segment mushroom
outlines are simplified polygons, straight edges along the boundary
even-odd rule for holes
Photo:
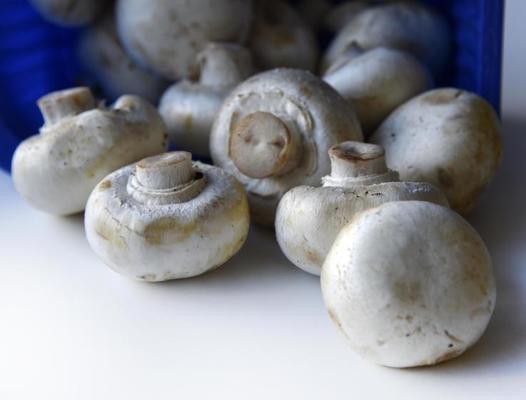
[[[105,96],[113,99],[125,94],[132,94],[140,96],[154,104],[157,103],[164,89],[168,86],[168,82],[156,75],[138,66],[126,53],[117,35],[113,14],[109,13],[99,22],[85,31],[81,37],[78,50],[80,60],[89,75],[93,76],[101,87]]]
[[[429,202],[408,201],[386,203],[358,214],[338,235],[324,263],[321,276],[321,285],[324,301],[332,320],[354,350],[369,360],[385,366],[402,368],[437,364],[460,355],[475,343],[485,331],[495,306],[496,290],[490,256],[480,236],[464,219],[450,209]]]
[[[252,2],[248,0],[158,0],[151,2],[140,0],[118,0],[116,8],[118,34],[130,56],[140,64],[148,67],[164,77],[174,80],[184,77],[196,77],[198,72],[197,54],[211,41],[241,43],[247,38],[250,26],[252,13]]]
[[[319,53],[316,37],[311,29],[302,19],[292,6],[283,1],[260,1],[256,9],[253,27],[248,41],[253,54],[255,63],[259,69],[264,70],[280,67],[298,68],[312,71],[316,69]]]
[[[283,252],[292,263],[311,274],[320,275],[322,265],[338,233],[357,213],[390,201],[415,200],[430,201],[444,206],[448,205],[446,198],[440,191],[430,184],[413,182],[399,182],[397,173],[387,169],[383,149],[378,145],[355,142],[344,142],[331,148],[329,152],[332,167],[330,175],[323,178],[323,187],[300,186],[293,188],[283,196],[277,209],[275,227],[277,240]]]
[[[324,71],[354,42],[366,50],[377,47],[385,47],[394,48],[412,53],[427,65],[433,73],[439,73],[447,63],[448,59],[450,44],[449,28],[446,20],[435,10],[425,5],[414,2],[396,2],[392,3],[370,7],[359,13],[339,32],[327,50],[323,58],[322,67]]]
[[[150,157],[115,171],[100,182],[90,196],[86,207],[85,220],[86,235],[91,248],[110,268],[126,276],[140,280],[155,282],[196,276],[219,267],[239,251],[246,239],[249,227],[248,203],[242,186],[230,175],[219,168],[197,162],[191,162],[191,153],[178,151]]]
[[[475,94],[452,88],[443,88],[426,92],[404,104],[392,113],[382,124],[370,140],[385,147],[387,164],[391,168],[398,171],[402,180],[423,181],[429,182],[442,189],[449,201],[452,208],[464,215],[471,210],[480,194],[492,178],[497,168],[501,157],[502,147],[499,121],[492,107],[483,99]]]
[[[346,1],[333,6],[323,17],[323,24],[324,28],[333,33],[338,32],[343,28],[357,15],[361,12],[373,6],[375,2],[371,0],[355,0],[351,1]]]
[[[233,44],[209,43],[198,56],[201,66],[200,78],[198,82],[183,80],[169,87],[163,95],[160,102],[159,111],[167,126],[169,135],[179,149],[187,150],[202,157],[210,158],[209,149],[209,142],[210,132],[214,119],[220,108],[225,98],[235,85],[249,77],[253,70],[250,52],[243,47]]]
[[[121,96],[111,108],[98,105],[90,90],[84,86],[51,93],[39,99],[38,104],[44,118],[44,124],[40,130],[40,134],[32,136],[20,143],[14,154],[12,162],[12,172],[15,188],[29,204],[38,209],[52,214],[65,215],[83,211],[91,190],[99,181],[111,171],[147,156],[165,151],[166,147],[165,127],[155,108],[144,100],[135,96]]]
[[[85,25],[92,22],[100,13],[107,4],[107,0],[30,0],[32,4],[44,18],[56,24],[73,27]]]
[[[213,162],[235,176],[247,189],[253,219],[258,223],[273,227],[276,207],[282,195],[291,188],[302,184],[314,185],[331,170],[327,151],[333,145],[346,140],[363,140],[359,123],[350,105],[333,89],[317,77],[306,71],[290,69],[275,69],[251,77],[232,91],[223,104],[213,125],[210,141]]]
[[[352,56],[348,61],[335,65],[326,72],[323,79],[333,87],[347,100],[351,102],[366,136],[372,134],[378,126],[393,110],[406,101],[432,87],[432,77],[426,67],[410,54],[398,50],[378,47],[370,50],[359,56]]]

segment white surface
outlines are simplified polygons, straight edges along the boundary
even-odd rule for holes
[[[388,398],[509,399],[524,398],[526,371],[526,182],[524,178],[526,151],[526,83],[523,74],[526,69],[526,28],[520,28],[526,11],[526,1],[510,0],[507,5],[504,94],[505,157],[497,178],[470,219],[486,241],[493,257],[499,290],[496,312],[487,332],[477,346],[460,358],[434,368],[395,370],[371,365],[354,354],[332,326],[322,304],[317,278],[292,267],[280,253],[269,232],[253,229],[248,243],[239,255],[222,268],[200,278],[162,284],[149,284],[130,281],[112,272],[93,255],[84,239],[81,217],[53,218],[29,209],[15,193],[8,176],[0,172],[0,399],[208,399],[309,399]]]

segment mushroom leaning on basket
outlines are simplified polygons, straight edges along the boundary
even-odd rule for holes
[[[91,190],[104,176],[118,168],[147,156],[165,152],[167,141],[164,123],[154,107],[137,96],[122,96],[109,108],[98,104],[88,88],[80,87],[51,93],[37,101],[45,122],[38,135],[33,136],[20,143],[13,156],[12,165],[12,174],[15,188],[31,206],[51,214],[64,215],[76,213],[83,210]]]
[[[161,281],[196,276],[220,266],[233,256],[243,245],[249,229],[249,215],[247,199],[242,186],[231,176],[217,167],[191,161],[191,154],[187,152],[172,152],[148,158],[114,172],[101,181],[93,191],[86,206],[85,221],[86,236],[94,252],[113,270],[129,277],[146,281]]]
[[[169,87],[162,96],[159,107],[159,111],[167,126],[169,135],[178,148],[202,157],[210,157],[209,150],[210,131],[214,120],[226,96],[236,85],[250,76],[253,72],[251,56],[248,50],[238,45],[222,43],[209,43],[198,56],[201,67],[199,82],[193,82],[189,80],[182,80]]]
[[[464,219],[450,209],[429,202],[409,201],[386,203],[358,214],[339,234],[322,267],[321,284],[324,300],[331,318],[353,349],[366,358],[381,365],[402,368],[436,364],[458,356],[475,343],[485,331],[495,307],[496,291],[490,256],[480,236]]]
[[[499,120],[491,105],[478,95],[454,88],[443,88],[426,92],[407,102],[397,109],[385,120],[372,137],[371,141],[385,147],[387,166],[399,172],[401,180],[422,181],[430,182],[440,188],[446,195],[452,208],[464,215],[471,210],[480,194],[491,180],[500,162],[502,147]]]
[[[56,24],[73,27],[85,25],[94,21],[108,3],[106,0],[30,0],[33,6],[40,12],[43,17]]]
[[[315,185],[330,171],[330,161],[327,151],[333,145],[348,140],[363,140],[359,123],[350,105],[330,86],[309,72],[291,69],[275,69],[252,77],[234,89],[225,101],[214,123],[211,135],[211,153],[214,163],[235,176],[245,187],[248,193],[252,216],[255,222],[273,227],[276,207],[281,196],[291,188],[302,184]]]
[[[320,275],[322,265],[336,237],[342,228],[359,212],[391,201],[412,200],[427,201],[446,206],[448,202],[444,195],[431,184],[416,182],[399,182],[397,173],[386,168],[384,150],[378,145],[355,142],[344,142],[329,149],[332,167],[330,175],[323,178],[323,187],[300,186],[293,188],[282,197],[277,210],[275,226],[277,240],[282,250],[289,260],[301,269],[316,275]]]
[[[351,102],[366,136],[371,135],[381,122],[399,105],[432,87],[432,77],[427,68],[413,56],[408,53],[393,49],[378,47],[358,55],[359,49],[356,45],[351,54],[336,62],[325,74],[323,79],[333,87],[347,100]]]
[[[195,0],[189,1],[175,0],[158,0],[154,1],[134,0],[118,0],[116,8],[117,26],[120,38],[131,57],[142,65],[150,68],[165,78],[174,80],[185,77],[195,78],[198,74],[199,68],[196,55],[210,42],[224,42],[241,43],[245,41],[248,35],[252,18],[252,2],[248,0]]]

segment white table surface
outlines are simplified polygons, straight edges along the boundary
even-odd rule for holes
[[[508,0],[507,7],[503,99],[504,138],[505,146],[504,160],[497,177],[469,219],[485,239],[493,257],[498,287],[498,300],[495,315],[481,341],[461,358],[433,368],[398,370],[379,367],[364,361],[350,350],[331,324],[322,303],[318,279],[294,268],[281,254],[270,233],[253,227],[245,248],[223,268],[195,279],[158,284],[133,282],[115,274],[96,258],[85,241],[81,217],[54,218],[32,210],[21,201],[6,174],[0,174],[0,399],[225,399],[347,399],[351,398],[440,399],[526,399],[526,179],[523,175],[526,171],[526,28],[523,23],[526,12],[526,1]]]

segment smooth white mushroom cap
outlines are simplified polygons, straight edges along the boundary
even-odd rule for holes
[[[160,153],[166,149],[166,140],[165,127],[155,108],[147,102],[136,96],[123,96],[110,108],[98,106],[88,88],[75,88],[49,94],[39,100],[39,106],[44,116],[45,124],[38,135],[33,136],[20,143],[13,156],[12,165],[12,175],[16,190],[34,207],[52,214],[65,215],[83,211],[91,191],[99,181],[111,171],[149,155]]]
[[[85,225],[87,238],[94,252],[113,270],[131,278],[148,281],[160,281],[190,277],[198,275],[222,265],[240,249],[246,238],[249,226],[248,203],[242,186],[230,175],[218,168],[197,162],[191,162],[191,155],[186,152],[171,152],[140,161],[116,171],[99,183],[90,196],[85,212]]]
[[[106,0],[30,0],[33,6],[41,13],[43,17],[56,24],[67,26],[80,26],[88,24],[94,20],[108,3]]]
[[[490,256],[480,236],[466,221],[450,209],[426,202],[392,202],[360,213],[340,232],[323,265],[321,283],[324,300],[333,321],[355,351],[373,362],[390,367],[411,367],[436,364],[458,356],[475,343],[484,332],[495,307],[496,291]]]
[[[448,202],[444,195],[431,184],[416,182],[399,182],[397,174],[386,167],[383,149],[377,145],[355,142],[345,142],[331,148],[329,152],[332,166],[330,175],[323,178],[323,187],[299,186],[288,191],[281,199],[276,214],[275,228],[277,240],[283,252],[292,263],[307,272],[319,276],[324,261],[338,233],[357,213],[391,201],[420,200],[447,206]]]
[[[210,41],[241,43],[247,38],[252,16],[252,2],[248,0],[158,0],[151,2],[140,0],[118,0],[116,11],[119,35],[130,56],[141,64],[150,68],[166,78],[175,80],[184,77],[194,77],[198,75],[198,62],[196,56]]]
[[[498,166],[501,157],[502,147],[499,121],[492,107],[482,98],[472,93],[452,88],[443,88],[426,92],[404,104],[392,113],[382,124],[371,138],[372,142],[382,145],[385,149],[388,167],[398,171],[402,180],[423,181],[430,182],[438,187],[446,194],[452,208],[464,214],[470,211],[480,194],[492,178]]]
[[[358,14],[340,31],[327,50],[323,58],[322,69],[326,70],[351,44],[356,43],[366,50],[377,47],[385,47],[394,48],[412,53],[422,61],[435,73],[440,72],[448,61],[450,46],[450,36],[447,21],[437,12],[425,5],[415,2],[395,2],[391,4],[386,4],[368,8]]]
[[[350,101],[366,134],[372,134],[379,125],[393,110],[406,101],[431,88],[432,84],[432,77],[426,67],[410,54],[398,50],[379,47],[370,50],[357,57],[352,57],[349,61],[327,71],[323,79],[338,91],[346,100]]]
[[[322,176],[330,172],[330,163],[327,151],[332,145],[347,140],[362,140],[361,129],[352,109],[329,85],[306,71],[287,69],[276,69],[253,76],[234,89],[225,101],[214,123],[210,140],[211,151],[213,162],[235,176],[246,187],[251,205],[251,213],[257,222],[267,225],[273,225],[275,210],[280,197],[291,188],[302,184],[317,185]]]

